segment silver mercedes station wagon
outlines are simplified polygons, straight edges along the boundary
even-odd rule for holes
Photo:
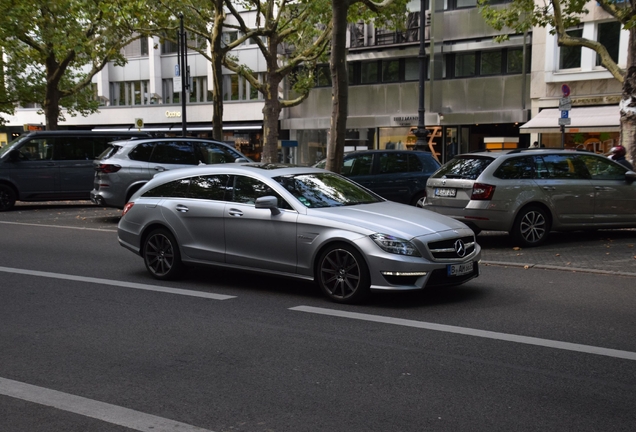
[[[359,303],[373,290],[415,290],[427,287],[458,285],[478,276],[481,250],[471,229],[461,222],[423,209],[388,201],[342,176],[322,169],[253,163],[211,165],[171,171],[157,175],[137,192],[125,206],[118,228],[118,238],[121,245],[143,257],[147,269],[156,279],[172,279],[180,275],[188,265],[208,265],[315,281],[331,300],[342,303]]]

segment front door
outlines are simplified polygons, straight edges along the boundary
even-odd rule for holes
[[[55,138],[51,137],[49,138],[40,138],[32,139],[23,143],[18,150],[19,152],[19,159],[14,161],[8,159],[5,163],[9,171],[10,178],[17,187],[20,200],[44,200],[48,198],[54,199],[59,190],[59,167],[53,157]]]

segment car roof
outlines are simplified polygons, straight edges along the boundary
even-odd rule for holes
[[[142,143],[157,142],[172,141],[205,142],[224,145],[224,146],[233,147],[228,144],[223,142],[210,139],[203,138],[187,137],[157,137],[147,138],[145,137],[141,139],[138,138],[115,141],[111,144],[122,146],[127,145],[136,145]]]
[[[159,178],[161,182],[165,182],[185,177],[189,177],[203,175],[225,174],[232,175],[245,175],[254,174],[261,177],[270,178],[282,176],[315,173],[325,173],[334,174],[333,172],[318,168],[309,167],[284,164],[266,163],[251,163],[233,163],[202,165],[166,171],[159,174],[155,175],[154,179]]]
[[[479,150],[468,153],[463,153],[455,156],[461,158],[467,158],[472,156],[489,157],[494,159],[507,156],[512,156],[526,153],[547,154],[545,153],[556,154],[570,154],[574,153],[595,154],[594,152],[584,149],[571,149],[549,148],[516,148],[518,149],[504,150],[487,150],[489,149]]]
[[[92,135],[105,136],[131,136],[147,138],[151,136],[148,132],[126,131],[121,132],[115,131],[103,131],[81,130],[47,130],[45,131],[32,131],[26,134],[22,135],[22,137],[43,136],[55,136],[59,135],[74,136],[88,136]]]
[[[357,154],[378,153],[403,153],[405,152],[417,154],[429,154],[432,158],[432,153],[428,151],[424,150],[419,150],[397,149],[370,149],[368,150],[357,150],[345,153],[345,156],[353,155]]]

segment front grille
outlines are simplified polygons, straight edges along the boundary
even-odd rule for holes
[[[446,240],[429,243],[428,248],[435,259],[455,259],[462,258],[471,254],[475,249],[475,240],[473,236],[466,236],[466,237],[450,239]],[[463,242],[464,251],[463,255],[458,254],[458,250],[456,244],[459,241]]]
[[[475,277],[479,274],[479,265],[476,261],[473,264],[473,271],[468,274],[460,276],[448,276],[448,273],[446,269],[438,269],[433,271],[430,276],[427,282],[426,287],[439,287],[444,286],[457,285],[465,282]]]

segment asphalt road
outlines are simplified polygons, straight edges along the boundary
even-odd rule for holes
[[[636,286],[634,277],[516,265],[485,265],[480,277],[460,287],[418,293],[374,295],[366,305],[342,306],[328,302],[311,283],[205,269],[192,269],[182,282],[160,282],[148,277],[141,259],[117,245],[115,229],[119,211],[62,202],[54,205],[20,206],[0,217],[0,431],[286,431],[633,431],[636,424],[636,318]],[[484,253],[485,260],[501,247],[502,253],[523,253],[493,235]],[[622,231],[604,234],[623,236]]]

